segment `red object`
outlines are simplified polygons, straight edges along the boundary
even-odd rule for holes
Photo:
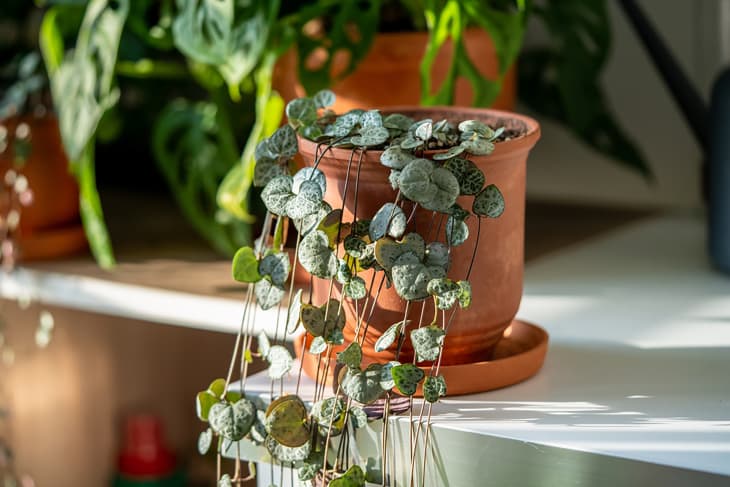
[[[160,419],[153,415],[140,414],[128,417],[125,424],[123,444],[118,461],[118,469],[120,474],[127,477],[139,477],[150,478],[163,477],[173,473],[175,466],[175,456],[165,444],[163,436],[163,427]]]

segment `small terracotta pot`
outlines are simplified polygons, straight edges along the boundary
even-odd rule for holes
[[[381,33],[376,35],[370,50],[366,56],[358,65],[354,72],[336,83],[332,88],[338,98],[333,109],[337,114],[356,108],[369,108],[419,104],[421,91],[420,74],[420,63],[428,41],[428,35],[424,32],[404,32],[400,33]],[[496,79],[499,71],[497,58],[493,42],[483,29],[473,28],[465,31],[464,40],[469,57],[479,72],[489,79]],[[307,95],[297,76],[297,54],[295,50],[290,50],[282,56],[276,67],[274,77],[274,87],[287,101]],[[506,72],[500,94],[492,105],[494,108],[510,110],[514,108],[516,93],[516,73],[514,65]],[[451,44],[448,40],[435,59],[431,74],[434,88],[440,86],[448,71],[451,59]],[[459,78],[456,82],[454,106],[471,106],[473,98],[473,91],[467,79]],[[334,74],[341,73],[346,67],[347,58],[340,57],[335,54],[332,70]],[[325,61],[315,53],[306,62],[316,65]]]
[[[70,173],[66,156],[61,142],[57,120],[54,116],[35,117],[31,116],[13,117],[1,123],[8,131],[8,146],[0,155],[0,169],[2,176],[10,167],[25,176],[34,195],[32,204],[22,209],[20,224],[19,241],[22,260],[34,260],[51,258],[76,252],[86,247],[86,241],[79,215],[79,195],[77,183]],[[20,167],[14,167],[14,135],[17,125],[25,123],[30,127],[30,153],[24,165]],[[4,215],[6,208],[0,208]]]
[[[498,143],[490,156],[473,156],[469,158],[486,174],[487,182],[496,184],[504,195],[507,208],[498,219],[482,219],[480,237],[470,280],[473,292],[471,308],[458,311],[445,339],[442,365],[462,364],[487,360],[492,350],[514,318],[522,296],[526,162],[529,152],[540,136],[539,124],[531,118],[503,111],[447,107],[403,108],[392,110],[420,119],[428,118],[455,121],[477,119],[523,133],[520,137]],[[362,158],[359,180],[357,212],[360,217],[374,215],[383,204],[394,201],[396,194],[387,181],[389,169],[379,163],[381,151],[367,151]],[[372,317],[364,323],[368,328],[363,348],[364,355],[379,361],[394,360],[395,352],[391,350],[377,353],[372,349],[377,339],[388,327],[404,318],[405,303],[392,288],[383,287],[376,301],[378,277],[371,291],[370,303],[377,301]],[[320,160],[319,167],[327,177],[325,200],[334,208],[343,207],[343,197],[350,150],[332,149]],[[475,249],[478,218],[472,217],[467,220],[471,238],[464,244],[452,249],[449,277],[456,280],[465,278]],[[427,228],[438,228],[441,235],[438,240],[442,241],[446,218],[439,224],[433,224],[434,213],[418,208],[415,218],[416,228],[423,234]],[[350,169],[350,186],[344,206],[343,221],[352,221],[355,204],[354,182],[357,176],[357,156]],[[343,303],[348,320],[344,332],[347,343],[353,339],[356,320],[355,303],[346,298]],[[314,279],[313,302],[318,305],[326,301],[330,287],[328,280]],[[309,165],[314,159],[316,144],[300,138],[300,151]],[[413,303],[407,317],[417,324],[421,313],[421,303]],[[411,361],[413,350],[407,339],[400,353],[400,361]],[[430,300],[424,302],[426,324],[433,315],[433,306]],[[460,197],[458,203],[470,209],[474,197]],[[373,270],[359,274],[370,284]],[[337,300],[340,296],[341,286],[335,285],[333,295]]]

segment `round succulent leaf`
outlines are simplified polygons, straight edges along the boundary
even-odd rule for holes
[[[360,346],[357,342],[351,342],[342,352],[338,352],[336,362],[345,365],[350,368],[356,369],[360,370],[360,364],[362,360],[362,350]]]
[[[309,351],[310,354],[316,355],[320,354],[325,351],[327,347],[327,343],[324,337],[320,336],[315,336],[310,344]]]
[[[392,375],[392,369],[397,366],[402,365],[397,361],[391,361],[382,365],[381,370],[380,385],[385,391],[390,390],[395,386],[395,382]]]
[[[433,279],[445,277],[446,272],[442,267],[436,266],[427,266],[419,262],[412,263],[397,263],[393,267],[391,272],[394,286],[399,296],[406,300],[413,301],[424,299],[429,296],[427,289],[428,283]]]
[[[458,204],[454,204],[449,210],[449,214],[453,217],[458,220],[464,221],[471,215],[469,211],[465,210]]]
[[[255,148],[254,155],[254,159],[257,164],[262,163],[273,163],[279,158],[279,154],[273,153],[269,146],[269,138],[265,138],[258,142]]]
[[[424,145],[424,141],[415,137],[409,133],[400,143],[400,147],[405,150],[414,150]]]
[[[321,190],[323,196],[326,192],[326,178],[323,172],[316,168],[310,167],[304,167],[298,171],[293,177],[292,182],[292,192],[297,195],[300,191],[302,183],[306,181],[312,181],[318,184]]]
[[[295,156],[298,152],[298,144],[295,131],[290,125],[284,125],[279,128],[269,137],[267,146],[268,152],[276,156],[277,159],[287,160]]]
[[[258,351],[265,360],[267,356],[271,347],[271,345],[267,335],[263,331],[258,334],[257,339]]]
[[[299,191],[294,197],[287,200],[286,207],[286,215],[293,219],[300,219],[310,215],[315,214],[321,209],[323,194],[321,187],[316,181],[310,180],[303,180],[299,187]]]
[[[375,147],[384,144],[389,139],[390,135],[387,129],[381,126],[382,127],[373,127],[363,128],[358,135],[351,137],[350,142],[354,145],[360,147]]]
[[[349,255],[355,258],[359,258],[363,256],[366,252],[367,243],[359,237],[351,234],[346,237],[343,244],[345,252]]]
[[[356,300],[363,299],[367,294],[367,290],[365,281],[359,276],[355,276],[344,284],[344,288],[345,295],[352,299]]]
[[[414,254],[419,262],[424,259],[426,246],[424,239],[417,233],[413,232],[404,236],[400,242],[385,238],[378,240],[374,245],[375,258],[382,268],[391,271],[393,267],[401,256],[408,253]]]
[[[429,282],[427,288],[428,292],[433,296],[437,297],[437,308],[443,310],[451,309],[456,303],[462,291],[459,284],[447,278],[441,278],[439,279],[435,279]]]
[[[372,220],[366,219],[360,219],[352,223],[351,230],[350,234],[356,236],[360,237],[364,237],[368,236],[369,232],[369,227]]]
[[[454,158],[464,152],[465,148],[460,145],[456,145],[458,146],[454,146],[443,152],[439,152],[433,155],[433,160],[446,160]]]
[[[346,318],[344,309],[338,300],[331,298],[328,302],[322,305],[321,308],[324,318],[325,324],[325,331],[329,332],[336,329],[341,330],[345,327]]]
[[[219,480],[217,484],[218,487],[232,487],[233,485],[232,480],[229,474],[223,474]]]
[[[465,221],[456,218],[451,215],[447,220],[445,232],[447,240],[450,246],[454,247],[462,244],[469,238],[469,230]]]
[[[423,141],[426,141],[430,139],[433,133],[433,123],[431,119],[426,119],[416,123],[417,124],[414,131],[414,135],[419,139]]]
[[[287,175],[287,169],[275,162],[264,160],[266,159],[256,162],[254,169],[254,186],[259,187],[264,187],[273,179],[279,176]]]
[[[210,383],[208,387],[207,392],[219,398],[223,396],[225,392],[226,386],[226,380],[222,378],[217,378]]]
[[[417,390],[419,382],[424,378],[425,374],[421,369],[412,364],[402,364],[392,368],[391,372],[395,385],[402,394],[406,396],[411,396],[415,394]]]
[[[359,123],[360,117],[358,113],[349,112],[338,117],[332,125],[328,129],[328,133],[335,137],[340,138],[351,134],[356,125]]]
[[[256,409],[254,404],[245,397],[233,404],[220,402],[213,405],[210,409],[208,417],[210,425],[214,432],[223,437],[232,441],[237,441],[243,438],[249,431],[253,423],[256,416]]]
[[[465,133],[475,133],[483,137],[488,138],[492,138],[493,130],[489,126],[482,122],[478,120],[466,120],[459,123],[458,128],[459,131]]]
[[[321,206],[318,212],[307,216],[299,220],[292,220],[295,226],[295,227],[302,237],[306,236],[310,232],[318,227],[318,226],[328,214],[332,211],[332,207],[326,202],[322,200]]]
[[[336,96],[333,91],[328,89],[324,89],[317,92],[312,98],[314,103],[317,108],[326,108],[334,105],[336,100]]]
[[[360,116],[360,124],[363,129],[374,128],[378,128],[383,127],[383,120],[381,115],[378,110],[368,110]]]
[[[434,165],[430,160],[419,158],[411,161],[402,169],[398,179],[400,189],[407,198],[418,202],[430,199],[432,194],[432,190],[431,175],[434,169]]]
[[[290,353],[285,347],[279,345],[271,346],[266,356],[266,360],[270,363],[267,372],[271,379],[281,379],[291,370],[293,363],[293,359]]]
[[[423,385],[423,396],[426,401],[430,403],[435,403],[443,396],[446,394],[446,384],[443,376],[439,375],[440,376],[427,376]]]
[[[262,277],[258,270],[259,266],[259,262],[252,247],[242,247],[235,254],[232,261],[232,275],[233,279],[239,282],[253,283],[261,279]]]
[[[460,289],[458,299],[460,307],[466,309],[471,305],[472,295],[472,289],[469,281],[461,280],[457,283]]]
[[[287,315],[287,332],[290,334],[294,333],[298,327],[300,322],[300,316],[302,304],[303,289],[298,289],[292,298],[288,308]]]
[[[206,430],[201,432],[198,438],[197,447],[198,447],[198,451],[201,455],[205,455],[209,450],[212,443],[213,436],[213,432],[211,428],[207,428]]]
[[[326,140],[330,137],[324,135],[323,131],[319,126],[315,125],[307,125],[299,128],[299,132],[301,136],[309,140],[313,141]]]
[[[406,166],[411,161],[416,157],[410,152],[397,145],[386,148],[381,154],[380,159],[381,164],[392,169],[400,170]]]
[[[380,398],[384,391],[380,385],[382,365],[373,363],[369,365],[365,370],[354,369],[348,368],[342,383],[343,389],[346,395],[355,401],[362,404],[369,404]]]
[[[287,395],[279,398],[270,405],[266,412],[265,426],[270,435],[279,443],[285,446],[294,448],[304,445],[309,440],[309,431],[306,424],[307,410],[303,402],[298,396],[292,395]]]
[[[393,169],[394,170],[391,170],[388,177],[388,181],[390,184],[393,190],[397,190],[399,188],[401,171]]]
[[[262,310],[267,310],[279,304],[285,295],[285,290],[279,285],[274,284],[268,279],[264,278],[255,283],[254,288],[254,292],[257,302]]]
[[[383,126],[390,129],[396,129],[406,132],[413,125],[414,121],[413,119],[409,117],[402,114],[396,113],[386,115],[383,119]]]
[[[283,175],[274,178],[269,181],[264,188],[261,194],[261,198],[268,210],[275,215],[286,215],[287,203],[296,196],[291,192],[293,178],[287,175]]]
[[[300,320],[305,328],[312,336],[317,337],[323,336],[325,330],[324,311],[318,307],[310,304],[303,304],[301,308]]]
[[[328,212],[319,222],[317,226],[317,229],[323,232],[327,235],[330,247],[334,248],[339,243],[338,238],[342,239],[342,232],[341,228],[342,214],[343,213],[341,209],[336,209]]]
[[[377,340],[374,346],[374,350],[379,353],[389,348],[395,341],[398,337],[404,325],[410,322],[410,319],[405,321],[400,321],[390,326]]]
[[[448,246],[440,242],[431,242],[426,247],[424,263],[429,266],[439,266],[448,271],[450,264],[450,254]]]
[[[365,487],[366,483],[365,474],[359,465],[353,465],[341,476],[329,482],[328,487]]]
[[[338,269],[336,275],[336,279],[339,283],[344,284],[350,281],[353,277],[352,272],[348,264],[345,260],[340,259]]]
[[[323,468],[324,462],[324,454],[320,451],[311,451],[309,456],[304,460],[300,462],[297,472],[298,478],[302,482],[306,482],[315,478],[318,472]]]
[[[370,223],[369,234],[371,241],[376,241],[388,235],[394,238],[399,238],[405,233],[407,220],[403,210],[398,206],[392,203],[385,203],[377,212]]]
[[[412,330],[410,335],[412,345],[416,354],[418,361],[433,361],[437,359],[444,339],[445,333],[443,329],[436,325],[430,325]]]
[[[258,273],[263,276],[269,276],[273,284],[278,285],[283,285],[289,276],[290,266],[289,255],[285,252],[279,252],[266,255],[259,264]]]
[[[353,406],[349,408],[349,417],[350,423],[354,429],[359,429],[367,426],[368,418],[366,412],[361,407]]]
[[[339,397],[331,397],[315,402],[312,406],[311,413],[313,418],[320,424],[328,424],[331,422],[337,422],[338,418],[344,414],[345,410],[345,402]]]
[[[501,216],[505,208],[505,203],[503,195],[498,188],[494,184],[490,184],[483,189],[474,199],[472,211],[479,216],[494,218]]]
[[[429,195],[426,199],[416,200],[425,208],[431,210],[442,212],[447,212],[455,202],[460,193],[460,189],[459,182],[450,171],[441,167],[435,167],[430,176],[430,183]]]
[[[455,158],[445,163],[444,168],[450,171],[456,178],[459,184],[461,195],[475,195],[483,188],[485,181],[485,175],[473,162],[465,159]]]
[[[271,456],[283,464],[287,464],[292,465],[302,461],[309,457],[311,450],[311,443],[308,441],[301,445],[294,447],[287,446],[276,440],[276,438],[271,435],[264,440],[264,445],[269,452]]]
[[[299,260],[304,268],[311,274],[317,277],[328,279],[334,276],[337,270],[338,261],[330,245],[328,236],[322,230],[314,230],[308,234],[301,240],[298,254]]]
[[[309,125],[315,122],[317,118],[317,108],[314,101],[310,98],[298,98],[290,101],[286,106],[285,112],[290,124],[297,128],[303,126]]]
[[[483,138],[479,137],[473,137],[466,140],[463,140],[460,145],[463,147],[465,151],[471,154],[476,155],[488,155],[492,153],[495,147],[493,143]]]

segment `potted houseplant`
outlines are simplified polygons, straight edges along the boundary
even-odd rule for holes
[[[488,360],[491,349],[513,319],[521,292],[525,161],[540,133],[535,120],[506,112],[442,107],[427,109],[405,108],[391,112],[353,110],[338,116],[328,109],[336,99],[331,91],[319,91],[314,97],[292,100],[286,108],[288,123],[257,144],[255,183],[264,187],[261,196],[268,210],[263,233],[256,247],[242,247],[233,258],[233,278],[249,284],[242,324],[226,379],[218,379],[197,396],[198,416],[211,426],[200,435],[200,452],[206,452],[217,434],[218,455],[226,443],[245,438],[265,446],[275,461],[298,468],[299,478],[333,486],[365,486],[366,472],[338,446],[374,416],[386,422],[396,403],[409,410],[415,394],[424,396],[421,415],[449,389],[457,393],[470,391],[444,372],[449,365]],[[308,372],[316,382],[314,397],[303,397],[299,390],[287,391],[273,385],[295,370],[295,361],[276,335],[273,345],[263,333],[258,338],[258,351],[254,352],[251,328],[256,304],[265,310],[276,306],[288,295],[289,304],[278,329],[290,333],[305,330],[298,342],[300,352],[299,373]],[[281,391],[268,406],[245,394],[248,364],[256,354],[268,362],[273,391]],[[283,249],[283,235],[289,222],[298,229],[294,263]],[[308,292],[293,289],[298,263],[311,277]],[[242,480],[239,456],[234,473],[224,474],[219,464],[219,485],[231,485]],[[240,392],[230,388],[237,362],[242,381]],[[297,170],[291,160],[299,153],[306,165]],[[324,392],[329,377],[333,378],[334,396]],[[475,331],[483,337],[473,346]],[[541,358],[529,373],[539,369]],[[340,436],[338,445],[329,441]]]

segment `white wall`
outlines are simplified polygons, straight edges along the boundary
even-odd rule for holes
[[[639,142],[656,176],[656,182],[650,186],[637,174],[599,155],[579,142],[568,131],[556,124],[543,119],[543,135],[528,164],[528,194],[532,198],[614,204],[624,206],[637,206],[693,208],[701,206],[700,183],[701,152],[692,135],[636,36],[614,0],[609,0],[613,32],[613,51],[605,72],[603,84],[619,122]],[[730,12],[729,0],[641,0],[641,4],[690,76],[707,100],[713,77],[727,56],[727,40],[730,27],[723,13]],[[539,42],[540,33],[532,29],[527,42]]]

